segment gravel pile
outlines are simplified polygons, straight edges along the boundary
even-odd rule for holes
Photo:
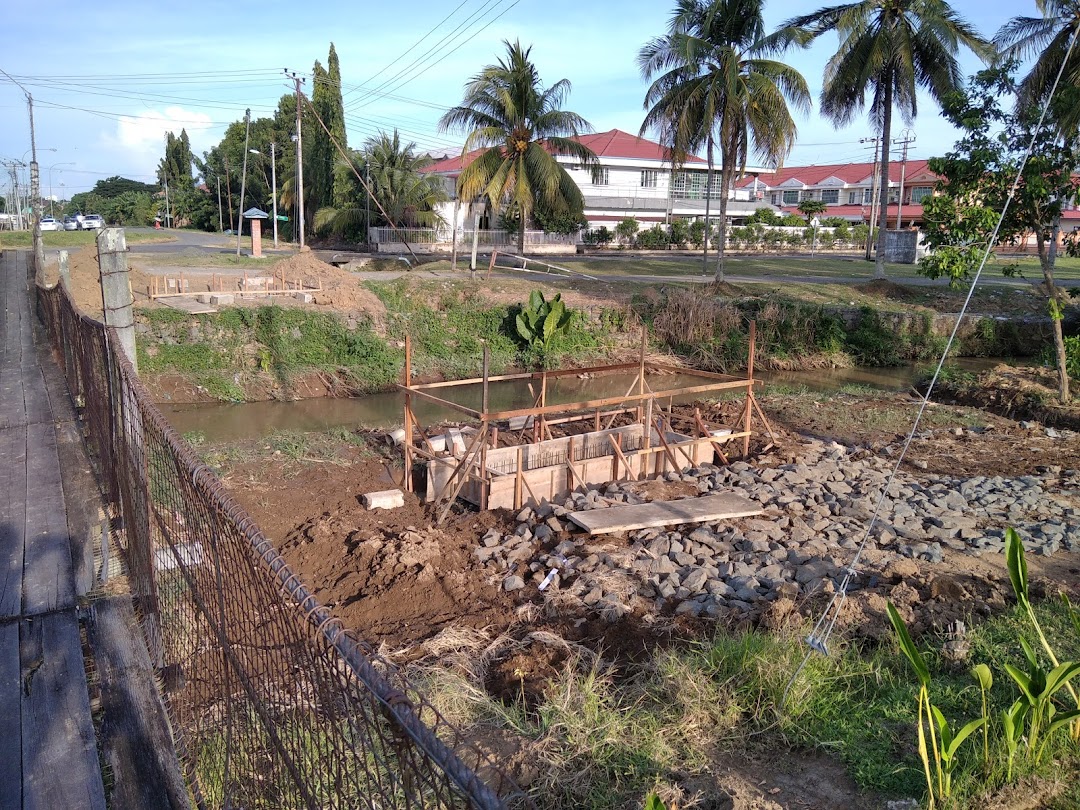
[[[879,498],[883,503],[852,590],[874,585],[877,573],[906,557],[933,566],[942,564],[946,549],[974,556],[1002,553],[1006,527],[1018,529],[1029,553],[1044,555],[1080,551],[1080,471],[1045,465],[1032,476],[958,478],[900,472],[883,500],[880,495],[893,465],[891,460],[833,443],[807,440],[792,463],[766,455],[754,465],[739,461],[721,469],[707,464],[684,473],[669,473],[666,479],[693,485],[699,494],[733,492],[760,503],[766,512],[759,518],[638,531],[604,538],[573,535],[564,516],[569,512],[644,501],[631,482],[574,494],[563,502],[522,509],[512,535],[490,529],[474,552],[508,592],[536,588],[551,596],[573,600],[613,621],[636,608],[710,617],[733,614],[758,614],[771,601],[833,591],[863,541]]]

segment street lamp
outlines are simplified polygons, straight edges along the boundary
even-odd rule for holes
[[[51,171],[57,166],[76,165],[75,162],[60,162],[52,165],[48,167],[49,177],[50,216],[54,217],[54,212],[53,205],[54,201]]]

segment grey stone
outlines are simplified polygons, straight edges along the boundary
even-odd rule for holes
[[[520,576],[512,575],[503,580],[503,589],[508,592],[519,590],[525,588],[525,582]]]

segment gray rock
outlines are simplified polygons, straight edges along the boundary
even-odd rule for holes
[[[511,592],[523,589],[525,586],[525,581],[519,576],[513,575],[504,579],[503,584],[503,589],[508,592]]]

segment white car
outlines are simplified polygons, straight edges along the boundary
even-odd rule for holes
[[[105,225],[103,218],[99,215],[95,214],[91,214],[84,217],[82,223],[82,229],[102,229]]]
[[[79,220],[74,216],[67,216],[63,221],[63,229],[66,231],[75,231],[79,230]]]
[[[40,227],[41,231],[58,231],[63,230],[63,224],[52,217],[42,217],[40,221]]]

